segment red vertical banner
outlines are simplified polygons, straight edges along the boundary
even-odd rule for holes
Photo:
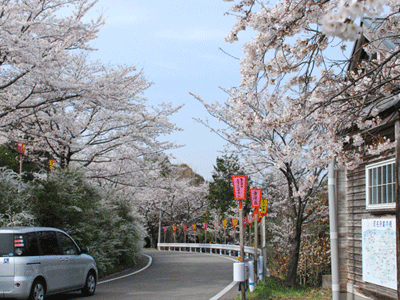
[[[192,228],[195,232],[197,228],[197,225],[196,224],[192,224]]]
[[[177,226],[175,225],[173,225],[173,232],[175,233],[177,229]]]
[[[225,230],[227,226],[227,220],[222,220],[222,223]]]
[[[253,221],[253,215],[249,214],[248,216],[247,214],[247,222],[251,227],[251,225]]]
[[[203,223],[203,227],[205,231],[206,230],[208,229],[208,223],[204,222],[206,223]]]
[[[219,226],[219,222],[215,220],[213,223],[214,225],[215,230],[217,230]]]
[[[247,176],[232,176],[232,181],[234,193],[234,196],[235,200],[244,200],[246,199],[247,185]]]
[[[262,193],[262,189],[250,189],[250,194],[252,207],[260,207],[261,197]]]
[[[26,147],[26,143],[20,142],[18,142],[18,152],[22,155],[26,154],[25,153]]]
[[[250,189],[250,193],[251,205],[253,207],[260,207],[261,199],[262,189]]]
[[[164,233],[166,233],[168,227],[163,227]]]
[[[187,224],[183,225],[183,229],[186,234],[187,229],[187,225],[185,225]]]
[[[232,224],[235,229],[238,223],[238,220],[235,218],[232,219]]]

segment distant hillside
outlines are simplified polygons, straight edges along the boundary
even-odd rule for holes
[[[183,169],[179,178],[180,179],[192,179],[191,182],[192,185],[198,185],[204,182],[205,181],[203,177],[200,175],[196,173],[186,164],[181,164],[177,166]]]

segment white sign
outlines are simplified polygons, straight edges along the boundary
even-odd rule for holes
[[[394,218],[386,219],[362,219],[362,250],[363,280],[369,282],[397,290],[396,247],[396,221]]]

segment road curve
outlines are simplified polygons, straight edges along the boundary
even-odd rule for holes
[[[138,299],[155,300],[202,300],[233,299],[229,295],[234,294],[238,287],[233,287],[231,291],[220,298],[225,291],[220,293],[232,283],[232,279],[233,261],[225,257],[213,254],[149,250],[145,250],[144,253],[152,258],[151,266],[147,257],[142,271],[131,274],[126,274],[115,280],[106,280],[97,286],[96,294],[89,298],[82,297],[80,293],[71,293],[49,297],[48,300],[68,300],[72,299],[109,300],[134,300]]]

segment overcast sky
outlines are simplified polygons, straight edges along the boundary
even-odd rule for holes
[[[106,22],[93,45],[99,50],[92,57],[114,65],[133,65],[144,70],[145,77],[154,84],[145,94],[151,103],[170,102],[177,106],[185,103],[185,107],[170,120],[185,130],[169,136],[169,140],[186,146],[172,152],[175,157],[174,163],[185,163],[207,180],[211,180],[211,173],[217,157],[222,155],[218,151],[223,149],[224,141],[202,125],[196,122],[192,118],[210,118],[202,105],[189,95],[190,92],[200,96],[207,102],[223,102],[228,97],[219,87],[227,88],[238,85],[240,79],[239,72],[239,61],[225,54],[220,48],[236,57],[241,57],[241,44],[228,44],[224,40],[235,22],[235,17],[224,15],[233,3],[219,0],[100,0],[89,14],[94,17],[100,13],[104,14]],[[215,121],[211,122],[216,126],[222,126]]]

